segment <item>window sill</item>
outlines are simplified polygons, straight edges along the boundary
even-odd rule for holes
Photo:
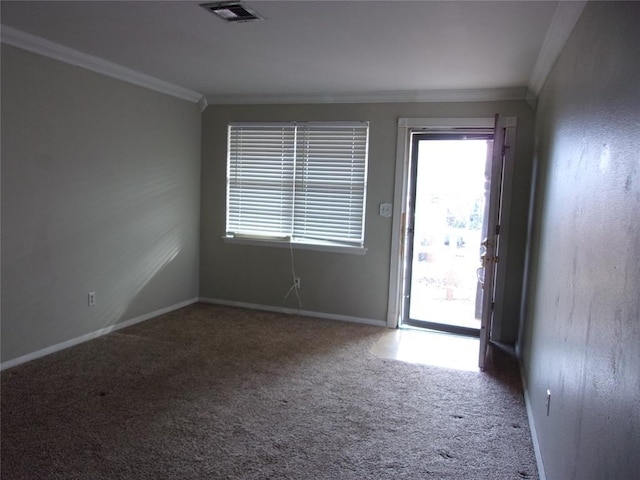
[[[347,254],[364,255],[367,251],[366,247],[353,246],[325,241],[314,241],[298,239],[288,240],[263,239],[259,238],[241,238],[230,236],[222,236],[224,243],[252,246],[288,248]]]

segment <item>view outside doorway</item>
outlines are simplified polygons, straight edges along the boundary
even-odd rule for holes
[[[415,175],[414,225],[411,266],[409,314],[410,320],[480,330],[482,295],[481,243],[486,231],[486,210],[488,206],[489,165],[488,156],[491,152],[492,140],[482,139],[451,139],[445,140],[419,139],[417,151],[417,168]]]

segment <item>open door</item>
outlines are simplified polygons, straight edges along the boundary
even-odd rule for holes
[[[482,242],[481,266],[478,270],[478,281],[482,288],[482,300],[479,354],[479,368],[484,371],[491,334],[495,293],[496,266],[499,260],[497,255],[499,243],[501,200],[505,152],[505,129],[499,126],[499,116],[495,115],[493,151],[491,159],[487,166],[485,178],[488,183],[487,188],[489,195],[485,238]]]
[[[498,118],[497,114],[493,117],[471,118],[401,118],[398,122],[398,139],[396,163],[396,183],[393,222],[392,255],[395,260],[391,264],[387,324],[391,329],[404,324],[414,327],[444,330],[429,324],[430,318],[419,313],[412,314],[412,297],[422,302],[425,295],[414,288],[416,283],[428,284],[431,278],[426,270],[437,256],[451,257],[456,263],[466,263],[467,256],[472,267],[470,279],[461,282],[456,269],[453,278],[445,268],[443,280],[430,282],[445,292],[447,302],[476,297],[469,316],[477,320],[476,334],[479,338],[478,366],[484,370],[492,334],[499,340],[502,326],[502,309],[500,303],[504,295],[506,262],[497,262],[498,253],[504,254],[509,230],[509,201],[502,201],[503,194],[510,199],[514,149],[506,145],[515,145],[517,117]],[[452,133],[474,134],[483,133],[490,136],[492,143],[485,151],[484,163],[480,181],[483,185],[480,201],[474,202],[473,221],[462,226],[457,207],[446,214],[444,235],[416,232],[415,215],[421,216],[415,195],[421,184],[415,162],[420,156],[420,147],[417,143]],[[475,283],[474,293],[459,298],[455,289],[460,285]],[[483,213],[479,235],[475,238],[460,230],[475,230],[478,222],[475,218],[481,207]],[[445,331],[467,335],[472,333],[456,327]],[[429,307],[428,314],[438,321],[442,317]],[[504,216],[504,224],[500,232],[500,217]],[[458,171],[467,173],[468,169],[460,167]],[[433,218],[427,224],[432,225],[436,223]],[[448,180],[441,181],[443,189]],[[427,272],[422,275],[416,268]],[[422,321],[415,325],[413,320]],[[447,195],[453,189],[447,188]],[[503,239],[500,246],[500,235]]]

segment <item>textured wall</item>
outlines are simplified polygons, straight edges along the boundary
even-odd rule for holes
[[[504,341],[514,341],[517,335],[530,179],[533,113],[525,102],[487,102],[483,103],[416,104],[373,104],[214,106],[205,111],[203,125],[201,254],[201,296],[219,299],[280,307],[290,285],[290,252],[285,249],[224,244],[221,238],[225,230],[226,133],[229,121],[340,120],[365,120],[371,122],[365,243],[368,250],[365,256],[298,250],[294,251],[296,273],[302,280],[301,296],[305,310],[385,321],[387,311],[392,219],[378,216],[378,203],[393,201],[398,117],[453,117],[492,116],[496,113],[519,117],[519,125],[510,236],[513,247],[509,251],[507,292],[505,300],[505,313],[502,331]],[[290,297],[285,306],[297,307]]]
[[[609,3],[589,2],[548,80],[539,99],[536,142],[537,182],[531,253],[531,275],[529,279],[527,321],[521,344],[529,395],[547,477],[554,480],[623,479],[639,478],[640,466],[640,296],[640,78],[640,3]],[[546,388],[551,390],[550,414],[546,417]]]
[[[196,105],[4,45],[2,49],[2,360],[6,361],[59,343],[198,296],[198,249],[200,141],[200,114]],[[97,306],[87,307],[87,292],[96,291]]]

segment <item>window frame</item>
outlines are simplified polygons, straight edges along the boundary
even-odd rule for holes
[[[294,122],[230,122],[227,127],[227,149],[225,215],[225,233],[222,238],[227,243],[234,244],[315,250],[340,253],[365,254],[367,250],[365,246],[368,162],[370,125],[367,121],[296,121]],[[309,132],[321,132],[320,136],[326,132],[336,129],[336,143],[328,146],[333,149],[340,141],[339,137],[350,129],[355,130],[350,134],[353,141],[359,141],[359,147],[351,146],[341,151],[344,152],[351,148],[354,167],[349,174],[344,175],[342,179],[348,178],[357,192],[356,215],[348,219],[347,223],[361,228],[354,231],[360,236],[355,238],[351,232],[345,234],[341,240],[331,239],[331,230],[326,230],[326,238],[316,238],[295,236],[295,225],[300,223],[302,217],[296,217],[297,209],[305,196],[295,194],[298,187],[304,183],[298,173],[313,163],[321,166],[324,153],[318,153],[320,160],[315,156],[299,153],[304,150],[303,141],[308,139]],[[294,185],[293,190],[289,192],[284,186],[282,191],[291,195],[291,200],[280,200],[281,212],[290,212],[290,218],[283,223],[284,231],[273,233],[268,228],[263,232],[250,231],[252,226],[250,221],[246,233],[232,231],[242,220],[242,214],[238,212],[237,199],[231,207],[231,195],[238,197],[238,183],[231,185],[237,178],[230,172],[238,167],[238,161],[244,160],[236,156],[232,157],[240,148],[237,143],[232,147],[232,137],[237,141],[240,129],[244,127],[255,130],[264,129],[267,135],[294,128],[293,144],[283,143],[281,158],[292,163],[292,168],[286,169],[288,183]],[[248,192],[247,197],[251,200],[259,199],[261,193]],[[323,152],[325,145],[323,140],[318,140]],[[290,151],[295,152],[292,158],[285,158]],[[329,176],[333,181],[335,171],[330,171]],[[312,187],[305,187],[304,192],[312,191]],[[348,201],[344,200],[342,205],[348,206]],[[327,170],[322,165],[319,170]],[[267,169],[272,167],[265,162]],[[336,192],[334,198],[341,196]],[[259,167],[257,174],[262,175]]]

